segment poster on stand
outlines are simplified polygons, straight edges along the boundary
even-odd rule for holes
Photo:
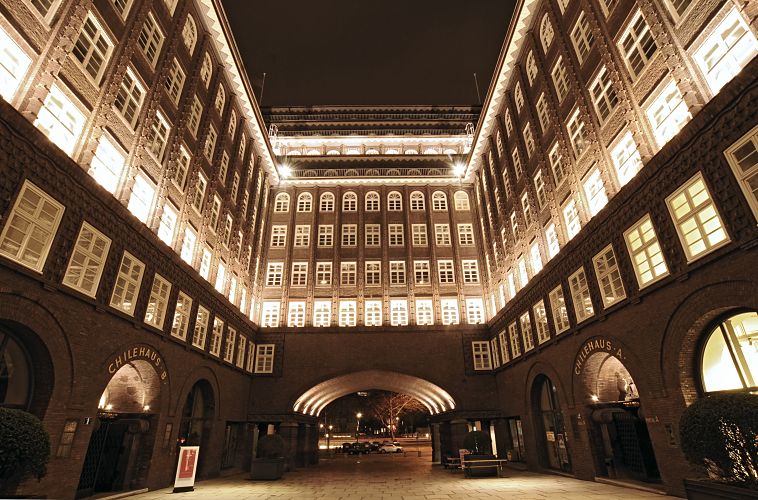
[[[173,493],[189,491],[194,491],[194,485],[197,467],[199,451],[199,446],[182,446],[180,449]]]

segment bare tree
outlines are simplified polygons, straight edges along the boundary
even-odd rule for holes
[[[368,403],[372,415],[385,427],[389,429],[392,438],[394,439],[395,435],[396,426],[399,421],[405,414],[415,412],[426,412],[427,408],[416,399],[411,396],[404,394],[381,392],[372,395]]]

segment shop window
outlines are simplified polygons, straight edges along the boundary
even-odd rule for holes
[[[700,366],[703,389],[706,393],[724,391],[742,391],[754,393],[758,391],[758,312],[747,312],[734,315],[722,320],[708,333],[703,348]]]

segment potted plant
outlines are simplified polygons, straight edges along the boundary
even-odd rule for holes
[[[689,461],[706,472],[710,480],[685,480],[685,488],[689,499],[758,499],[758,395],[746,393],[733,393],[708,396],[697,401],[685,410],[680,421],[680,439],[682,450]]]
[[[474,469],[471,465],[466,466],[465,462],[469,462],[479,460],[492,460],[496,459],[495,455],[491,454],[491,439],[487,434],[481,431],[470,431],[464,438],[463,445],[470,453],[463,456],[463,466],[466,473],[467,477],[482,476],[496,476],[498,472],[498,467],[494,463],[491,467],[487,465],[477,465]]]
[[[284,472],[285,459],[285,444],[283,438],[277,434],[270,434],[260,437],[258,441],[256,458],[253,458],[251,462],[251,471],[250,478],[256,480],[275,480],[281,478]]]
[[[35,477],[39,480],[46,474],[46,466],[50,453],[49,437],[38,418],[23,410],[0,408],[0,497],[9,497],[15,492],[19,484],[28,478]]]

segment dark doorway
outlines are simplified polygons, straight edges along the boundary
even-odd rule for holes
[[[177,445],[200,446],[197,469],[198,471],[197,478],[203,477],[205,473],[205,455],[204,451],[208,449],[215,407],[213,391],[209,383],[204,379],[194,384],[187,396],[183,410]]]
[[[542,376],[535,383],[537,409],[538,413],[537,420],[537,428],[541,431],[538,437],[538,442],[541,440],[546,459],[543,464],[552,469],[568,472],[572,471],[568,448],[568,441],[562,413],[560,409],[556,388],[548,377]]]
[[[509,452],[508,460],[515,462],[526,462],[526,453],[523,434],[521,417],[511,417],[507,419],[508,432],[510,440],[508,454]]]

